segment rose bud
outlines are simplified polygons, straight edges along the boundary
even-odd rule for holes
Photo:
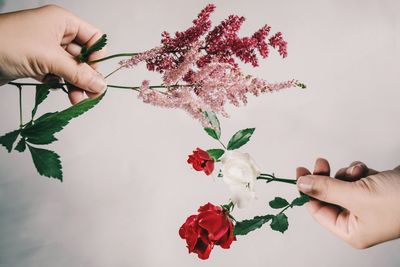
[[[214,159],[205,151],[199,148],[198,147],[193,153],[191,156],[190,154],[187,161],[190,165],[191,163],[193,167],[196,171],[204,171],[206,175],[210,175],[213,172],[214,168]]]

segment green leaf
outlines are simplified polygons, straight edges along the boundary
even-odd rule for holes
[[[62,181],[63,176],[61,162],[58,155],[54,152],[49,150],[33,147],[28,144],[28,148],[31,153],[34,164],[39,174],[48,177],[52,177]]]
[[[228,144],[227,150],[233,150],[239,148],[248,142],[255,130],[255,128],[248,128],[239,131],[233,135]]]
[[[217,134],[214,129],[210,128],[206,128],[208,127],[204,128],[204,129],[207,133],[208,135],[217,140],[219,140],[219,138]]]
[[[54,112],[49,112],[44,114],[35,120],[34,123],[36,123],[36,124],[40,122],[41,121],[42,121],[47,118],[58,113],[58,111]]]
[[[287,230],[289,225],[287,216],[283,213],[280,213],[272,218],[272,221],[270,225],[271,229],[283,233]]]
[[[24,139],[23,136],[17,144],[15,148],[16,151],[20,152],[24,152],[26,148],[26,144],[25,137]]]
[[[236,223],[234,227],[234,234],[235,236],[240,235],[246,235],[250,232],[262,227],[263,225],[273,218],[274,218],[274,215],[266,215],[262,216],[257,216],[252,219],[244,220]]]
[[[45,100],[50,92],[50,90],[52,86],[49,84],[41,84],[36,86],[36,90],[35,103],[34,107],[32,111],[32,117],[33,119],[37,111],[38,106]]]
[[[208,152],[207,153],[216,161],[218,161],[225,152],[223,149],[210,149],[206,151]]]
[[[289,205],[288,201],[285,199],[280,197],[276,197],[271,201],[269,202],[269,206],[274,209],[278,209],[283,208]]]
[[[55,134],[49,133],[45,133],[40,136],[33,137],[27,138],[26,142],[27,141],[29,143],[41,145],[51,144],[53,142],[59,140],[53,135]]]
[[[215,131],[217,141],[220,138],[221,134],[220,122],[219,122],[218,118],[214,112],[207,112],[206,110],[205,115],[208,120],[210,124],[212,129]]]
[[[298,197],[292,201],[291,206],[301,206],[308,202],[310,199],[310,197],[304,194],[302,194],[302,195]]]
[[[17,130],[10,132],[0,137],[0,144],[4,146],[7,150],[10,153],[12,149],[13,145],[17,138],[20,133],[20,130]]]
[[[81,102],[62,111],[61,112],[47,113],[35,120],[33,124],[28,126],[23,129],[21,134],[29,139],[31,143],[40,144],[47,144],[57,140],[53,135],[58,132],[62,130],[72,119],[81,115],[95,106],[104,97],[105,93],[101,94],[103,95],[93,99],[86,99]]]
[[[101,50],[107,43],[107,36],[108,35],[104,34],[90,47],[86,47],[88,46],[83,45],[81,49],[81,53],[76,57],[76,60],[80,62],[87,62],[90,55],[94,52]]]

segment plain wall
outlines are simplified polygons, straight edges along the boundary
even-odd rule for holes
[[[188,215],[194,213],[199,206],[209,201],[218,204],[227,202],[230,194],[222,182],[193,171],[185,161],[188,154],[196,147],[210,148],[218,145],[204,133],[199,124],[181,110],[165,110],[140,103],[135,92],[110,90],[105,98],[94,110],[75,120],[57,135],[60,141],[50,146],[61,155],[64,169],[64,183],[38,176],[29,154],[8,153],[0,148],[0,266],[58,266],[117,267],[132,266],[232,266],[327,266],[400,266],[400,241],[389,242],[366,250],[353,249],[321,227],[310,217],[304,207],[288,211],[290,226],[286,234],[271,231],[268,226],[239,239],[227,250],[216,247],[207,261],[200,261],[194,254],[188,255],[184,240],[179,239],[178,230]],[[264,170],[285,177],[294,177],[296,166],[312,167],[317,156],[329,159],[334,171],[358,159],[378,170],[390,169],[400,164],[399,79],[400,1],[379,0],[327,1],[214,1],[218,8],[212,17],[214,25],[231,13],[247,17],[241,33],[249,34],[268,22],[274,31],[282,31],[289,43],[289,57],[283,60],[275,52],[256,69],[245,67],[246,72],[274,81],[296,78],[307,84],[308,90],[292,89],[251,99],[247,107],[228,108],[232,118],[222,120],[224,140],[240,128],[257,127],[250,143],[242,149],[249,152]],[[6,0],[2,8],[2,13],[52,3],[61,5],[95,25],[109,35],[108,53],[143,51],[159,44],[161,32],[186,29],[208,1],[181,0],[159,1],[94,1],[32,1]],[[235,216],[241,219],[268,212],[266,203],[277,195],[292,198],[297,194],[293,186],[281,184],[260,185],[257,189],[258,200],[247,209],[235,211]],[[4,85],[0,90],[0,132],[5,133],[18,127],[18,94],[16,88]],[[158,81],[159,77],[140,68],[124,71],[110,78],[109,83],[135,85],[148,78]],[[69,104],[63,92],[54,92],[39,109],[39,113],[66,108]],[[26,119],[33,104],[34,88],[25,88],[23,99]],[[101,65],[100,71],[106,74],[117,66],[118,59]]]

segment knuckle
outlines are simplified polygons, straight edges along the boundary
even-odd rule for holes
[[[82,77],[81,73],[78,71],[74,71],[71,77],[70,76],[70,80],[69,82],[77,86],[82,87],[83,82],[81,81],[83,80]],[[85,89],[87,88],[83,88],[81,89]]]
[[[315,193],[319,199],[324,200],[326,200],[329,195],[330,182],[329,179],[331,178],[323,178],[318,180],[316,185],[317,185],[315,189]]]
[[[363,178],[354,182],[354,186],[355,186],[360,189],[361,189],[362,192],[373,193],[374,191],[374,185],[373,187],[374,180],[370,177],[367,177]]]
[[[363,166],[367,167],[365,166],[368,166],[363,163],[363,162],[356,160],[357,161],[353,161],[350,165],[350,167],[358,165]]]

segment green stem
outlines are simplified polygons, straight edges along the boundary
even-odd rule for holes
[[[108,74],[103,78],[106,79],[117,72],[118,71],[122,69],[123,67],[124,66],[119,66],[119,67]]]
[[[275,181],[275,182],[279,182],[291,184],[296,184],[297,182],[297,180],[292,179],[280,178],[273,176],[275,175],[267,174],[263,174],[263,173],[258,177],[256,178],[259,180],[266,180],[268,184],[269,183]]]
[[[92,64],[108,60],[113,58],[120,57],[130,57],[135,56],[141,54],[139,53],[117,53],[119,54],[115,54],[102,58],[96,60],[88,61],[87,64]]]
[[[150,89],[165,88],[185,87],[190,87],[195,85],[191,84],[183,84],[185,85],[180,84],[177,84],[175,85],[166,86],[162,85],[155,85],[149,86]],[[125,86],[109,84],[107,87],[112,88],[123,89],[127,89],[139,91],[139,89],[142,87],[138,86]],[[10,82],[7,84],[13,85],[19,87],[17,88],[24,86],[36,86],[42,84],[40,83],[22,83],[14,82]],[[56,86],[54,87],[60,87],[68,85],[65,83],[57,83],[52,85]]]
[[[222,142],[219,138],[218,141],[221,145],[222,145],[225,150],[227,150],[227,148]]]
[[[288,205],[284,208],[277,214],[274,216],[276,216],[283,213],[285,211],[289,208],[293,206],[290,204]]]
[[[18,86],[19,92],[19,111],[20,115],[19,113],[20,117],[20,129],[22,129],[23,125],[22,110],[22,87],[20,86]]]

